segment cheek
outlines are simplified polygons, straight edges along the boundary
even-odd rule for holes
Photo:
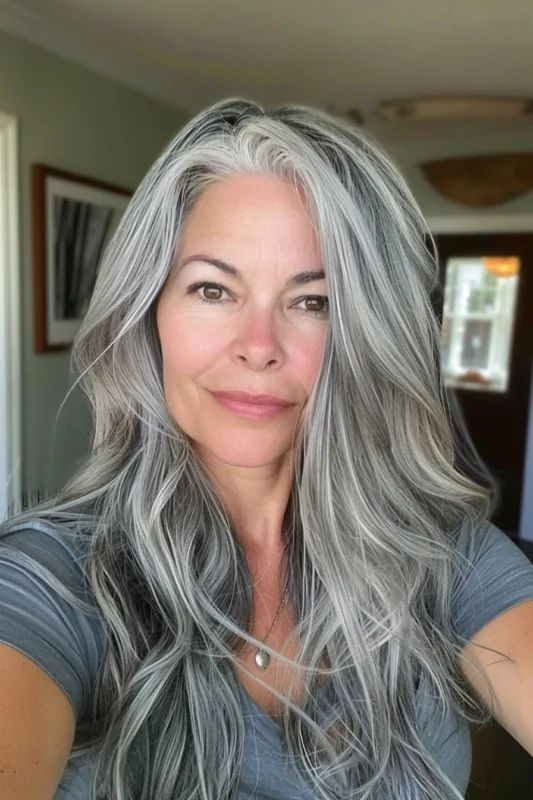
[[[325,335],[312,340],[308,341],[304,350],[300,352],[299,363],[299,369],[301,377],[301,381],[305,386],[307,390],[311,390],[317,379],[321,368],[325,345]]]
[[[193,316],[168,314],[162,308],[157,317],[157,322],[163,360],[163,370],[167,380],[181,376],[194,375],[200,373],[211,363],[219,357],[221,349],[221,336],[206,335],[205,325],[201,325],[201,320]]]

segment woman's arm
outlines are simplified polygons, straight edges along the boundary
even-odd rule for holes
[[[533,600],[528,600],[508,609],[492,620],[476,633],[465,647],[460,662],[463,673],[477,695],[490,707],[490,697],[485,682],[476,667],[480,667],[491,685],[495,696],[494,715],[498,722],[533,756]],[[497,654],[494,650],[506,655],[510,661]],[[466,658],[474,662],[476,668],[467,662]]]
[[[69,700],[54,681],[27,656],[5,644],[0,643],[0,797],[12,800],[52,800],[65,768],[74,738],[75,724],[75,715]]]

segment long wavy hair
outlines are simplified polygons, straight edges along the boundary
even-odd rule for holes
[[[277,695],[286,708],[280,723],[284,747],[320,798],[348,797],[360,800],[458,800],[462,795],[428,751],[416,726],[415,694],[423,685],[446,711],[472,723],[487,719],[490,712],[470,694],[458,666],[463,641],[451,622],[451,588],[458,565],[457,536],[465,525],[474,530],[490,518],[492,487],[463,428],[458,437],[452,400],[444,387],[439,356],[440,327],[431,301],[438,284],[435,252],[429,230],[399,171],[370,136],[325,113],[294,105],[268,111],[249,101],[228,99],[194,117],[164,150],[137,189],[103,257],[90,307],[74,344],[73,365],[94,412],[92,451],[83,466],[55,497],[15,517],[54,521],[86,547],[87,579],[109,631],[108,647],[94,689],[91,726],[77,733],[71,757],[90,752],[97,756],[91,799],[103,794],[115,800],[229,800],[237,795],[243,760],[244,727],[233,657],[244,643],[260,644],[250,633],[253,613],[251,572],[231,518],[208,473],[170,413],[162,389],[162,358],[155,320],[156,303],[173,262],[182,227],[196,199],[208,185],[242,172],[273,175],[304,188],[316,223],[327,281],[330,312],[323,362],[294,445],[292,486],[286,514],[289,597],[296,621],[297,656],[291,664],[304,683],[300,705],[292,692]]]

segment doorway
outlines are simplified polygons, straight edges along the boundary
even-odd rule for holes
[[[441,353],[446,385],[455,392],[471,437],[481,457],[498,482],[502,496],[491,520],[501,529],[515,537],[519,532],[527,452],[526,444],[531,401],[531,384],[533,361],[533,233],[486,233],[436,234],[435,238],[439,257],[440,296],[436,308],[441,324]]]
[[[21,482],[21,385],[20,274],[18,200],[18,163],[17,120],[12,116],[0,113],[0,522],[10,513],[19,509],[22,497]]]

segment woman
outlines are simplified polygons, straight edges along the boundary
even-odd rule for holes
[[[268,112],[247,101],[219,102],[192,120],[162,154],[137,190],[103,259],[92,302],[74,347],[74,362],[94,410],[94,434],[91,458],[56,498],[5,523],[1,540],[0,686],[8,764],[0,778],[1,795],[13,798],[91,798],[180,800],[234,798],[364,798],[424,800],[463,798],[470,769],[469,722],[496,714],[533,755],[531,699],[533,653],[523,626],[533,624],[533,567],[511,541],[489,523],[490,492],[460,471],[438,359],[439,330],[429,298],[437,278],[424,221],[399,173],[369,138],[324,114],[292,106]]]

